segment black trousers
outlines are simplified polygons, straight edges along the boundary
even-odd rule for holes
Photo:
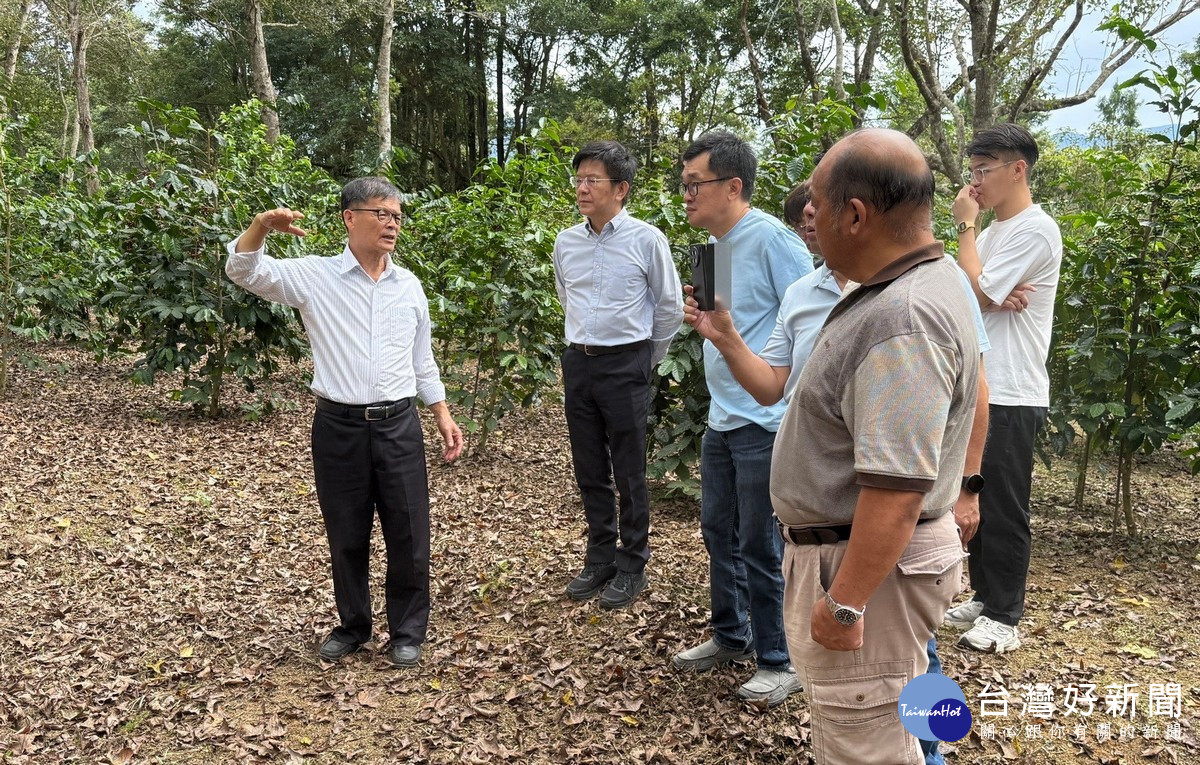
[[[576,479],[579,487],[589,532],[587,563],[616,563],[620,571],[640,572],[648,561],[649,499],[646,478],[646,428],[652,353],[648,344],[638,349],[594,357],[568,347],[562,355],[566,416]],[[617,547],[618,532],[621,544]]]
[[[1023,615],[1026,585],[1031,550],[1030,499],[1035,437],[1045,420],[1048,409],[1041,407],[989,405],[989,429],[981,469],[986,484],[980,496],[980,524],[977,533],[968,544],[968,567],[975,600],[984,603],[983,615],[1001,623],[1016,626]]]
[[[368,584],[368,568],[373,517],[377,511],[386,549],[385,601],[390,638],[399,645],[418,645],[425,641],[430,607],[429,586],[430,533],[428,489],[423,437],[415,405],[388,419],[371,422],[317,409],[312,424],[312,449],[317,492],[330,548],[334,589],[340,624],[333,634],[341,640],[362,643],[372,637],[372,615]]]

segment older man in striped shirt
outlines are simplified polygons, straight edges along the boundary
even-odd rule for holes
[[[428,303],[417,277],[391,260],[402,219],[400,192],[385,179],[369,177],[352,180],[342,189],[341,206],[348,241],[340,255],[277,259],[264,254],[265,239],[272,231],[305,237],[296,223],[304,214],[283,207],[257,214],[249,227],[228,245],[227,274],[234,282],[262,298],[298,309],[311,342],[314,366],[311,388],[317,399],[312,428],[312,452],[318,497],[330,546],[334,588],[340,623],[319,648],[319,657],[334,662],[360,649],[372,637],[372,616],[368,586],[369,545],[374,515],[378,511],[387,553],[385,592],[390,641],[387,656],[396,667],[418,664],[429,618],[429,505],[423,434],[412,398],[418,395],[433,413],[444,444],[444,459],[457,459],[464,440],[445,403],[445,393],[432,352]]]

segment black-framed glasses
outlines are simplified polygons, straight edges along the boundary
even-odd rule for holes
[[[401,213],[394,213],[388,210],[380,208],[348,208],[353,211],[369,212],[373,213],[376,219],[382,223],[386,223],[390,219],[398,226],[402,225],[403,218]]]
[[[606,182],[615,183],[620,182],[616,179],[606,178],[600,178],[588,176],[572,176],[570,180],[573,188],[577,188],[581,185],[590,189],[600,182]]]
[[[1012,160],[1001,164],[988,167],[980,167],[973,170],[964,171],[963,176],[964,182],[969,185],[976,182],[982,183],[988,173],[1014,163],[1021,160]]]
[[[730,180],[734,177],[720,177],[706,180],[686,182],[680,182],[679,187],[681,193],[695,197],[698,193],[701,185]]]

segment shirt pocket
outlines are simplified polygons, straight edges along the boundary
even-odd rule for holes
[[[390,348],[405,351],[410,351],[415,337],[418,319],[418,315],[415,306],[400,304],[396,304],[387,309],[384,325],[385,337],[385,342]]]
[[[386,309],[381,327],[381,335],[378,339],[379,353],[377,371],[378,378],[385,390],[406,386],[413,376],[413,347],[416,335],[418,315],[415,305],[396,304]]]
[[[605,280],[605,297],[610,301],[620,303],[632,303],[642,296],[646,288],[646,277],[642,269],[633,264],[622,264],[613,267]]]

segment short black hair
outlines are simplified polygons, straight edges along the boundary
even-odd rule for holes
[[[1018,154],[1026,163],[1027,168],[1031,171],[1039,156],[1038,146],[1032,134],[1024,126],[1014,123],[1000,123],[976,133],[964,152],[966,157],[983,156],[998,160],[1007,155]]]
[[[403,196],[399,190],[385,178],[374,176],[355,178],[344,185],[342,189],[340,198],[342,211],[367,202],[371,199],[395,199],[403,203]]]
[[[757,167],[757,159],[749,144],[731,132],[718,130],[705,133],[688,146],[682,155],[682,161],[687,162],[707,152],[709,167],[719,178],[739,178],[742,182],[741,198],[746,201],[750,200],[754,189]]]
[[[785,200],[783,206],[783,214],[785,222],[794,229],[804,221],[804,210],[811,198],[810,187],[810,182],[807,178],[790,191]]]
[[[637,160],[620,142],[610,140],[588,142],[576,153],[572,161],[572,168],[577,171],[582,162],[595,159],[604,165],[607,176],[615,185],[625,181],[632,188],[637,168]],[[622,206],[629,200],[628,193],[622,201]]]
[[[921,163],[922,169],[915,172],[900,161],[882,160],[877,152],[864,150],[857,145],[851,145],[832,158],[832,166],[827,168],[826,194],[833,213],[840,216],[850,200],[856,198],[868,204],[881,214],[886,214],[897,208],[907,208],[912,214],[891,216],[893,232],[906,238],[916,230],[930,228],[935,188],[935,179],[927,161]]]

